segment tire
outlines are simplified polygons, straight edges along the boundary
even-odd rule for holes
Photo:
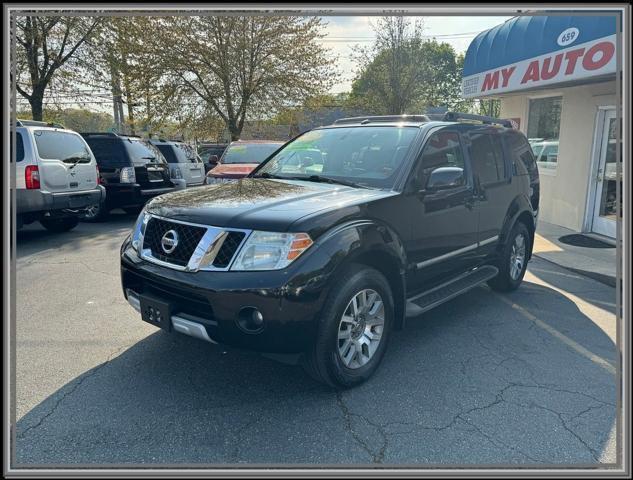
[[[522,223],[518,221],[513,227],[504,246],[499,259],[496,265],[499,270],[498,275],[487,282],[493,290],[507,292],[516,290],[522,282],[527,267],[528,255],[531,242],[531,236],[526,226]]]
[[[102,204],[97,204],[87,208],[85,213],[81,216],[81,220],[85,222],[93,223],[105,221],[109,215],[109,210]]]
[[[303,366],[313,378],[332,387],[347,388],[356,386],[366,381],[377,369],[385,353],[394,321],[393,296],[388,281],[378,270],[354,263],[333,284],[320,317],[318,329],[314,345],[303,357]],[[351,322],[354,297],[358,306],[362,305],[363,294],[369,310],[357,317],[358,323]],[[382,327],[380,323],[380,307],[378,298],[382,300]],[[373,344],[369,336],[378,336],[377,343]],[[358,353],[356,346],[360,346],[362,354],[352,353],[352,349]],[[346,336],[340,340],[339,334]],[[369,315],[373,309],[375,314]]]
[[[49,219],[44,219],[40,220],[41,225],[49,231],[53,232],[58,233],[66,232],[71,230],[77,226],[79,222],[79,218],[75,217],[63,217],[59,218]]]
[[[138,206],[134,207],[127,207],[123,208],[123,209],[126,214],[133,215],[138,215],[141,211],[143,207],[141,206]]]

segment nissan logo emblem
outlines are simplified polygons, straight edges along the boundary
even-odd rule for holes
[[[163,236],[161,240],[161,247],[166,254],[172,253],[176,248],[178,244],[179,240],[178,233],[174,230],[168,230]]]

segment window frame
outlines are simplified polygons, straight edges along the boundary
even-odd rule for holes
[[[532,102],[536,100],[540,100],[556,98],[560,98],[561,104],[558,137],[559,147],[560,147],[563,113],[563,106],[565,98],[562,92],[549,92],[546,94],[528,96],[527,99],[525,109],[526,113],[525,132],[526,138],[529,144],[529,129],[530,115],[532,107]],[[556,162],[539,162],[538,159],[540,155],[537,155],[533,150],[533,155],[535,159],[536,163],[539,168],[539,173],[543,173],[550,176],[556,176],[558,168],[558,158]],[[556,164],[552,167],[550,167],[552,163]],[[560,157],[560,149],[559,154]]]

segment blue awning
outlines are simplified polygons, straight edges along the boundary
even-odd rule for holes
[[[513,18],[500,25],[479,34],[471,43],[465,55],[463,73],[465,77],[564,49],[567,47],[559,45],[559,34],[569,28],[576,27],[579,36],[574,40],[574,44],[580,44],[616,34],[616,15],[610,15],[574,16],[522,16]]]

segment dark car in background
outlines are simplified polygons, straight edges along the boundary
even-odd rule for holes
[[[103,132],[81,134],[88,144],[96,159],[100,174],[100,182],[105,188],[107,193],[105,202],[89,207],[82,219],[88,221],[100,221],[105,220],[112,209],[121,208],[128,213],[138,212],[148,200],[158,195],[174,191],[176,186],[170,177],[169,165],[159,150],[148,142],[139,137]]]
[[[228,146],[228,143],[201,143],[198,147],[198,153],[205,166],[205,174],[210,170],[216,166],[219,159],[222,155]]]
[[[230,144],[219,159],[217,165],[207,173],[207,184],[221,183],[232,180],[245,177],[251,172],[261,163],[284,144],[284,142],[272,140],[238,140]]]

